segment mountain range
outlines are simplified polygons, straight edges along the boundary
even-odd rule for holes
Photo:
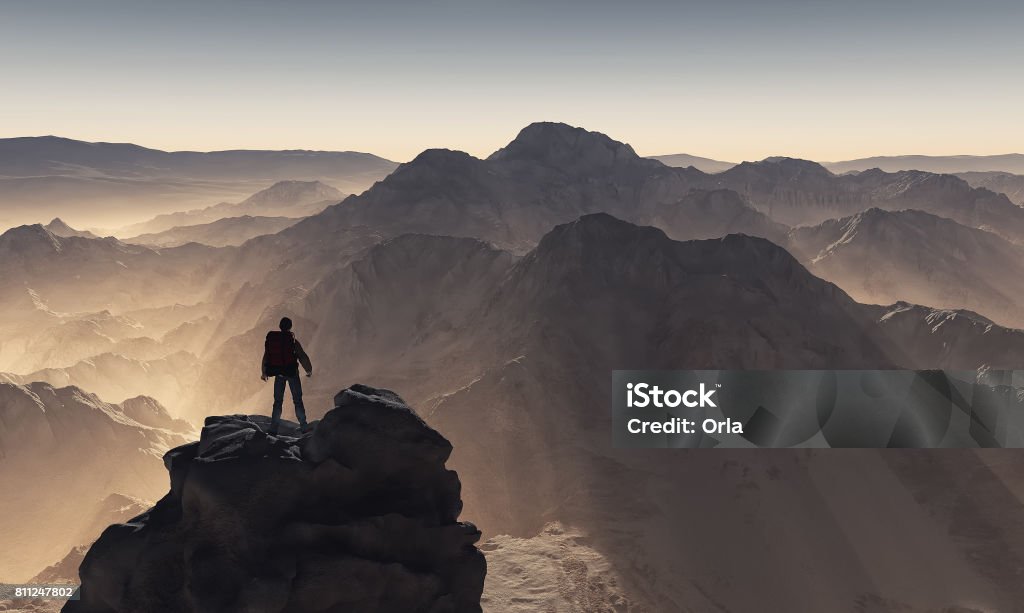
[[[731,190],[739,194],[749,207],[786,226],[813,224],[876,207],[890,209],[916,208],[954,219],[965,225],[992,230],[1016,242],[1024,241],[1024,210],[1001,194],[974,187],[955,177],[914,171],[895,173],[876,171],[838,177],[815,162],[780,157],[741,164],[718,174],[706,174],[694,168],[674,168],[637,156],[630,147],[600,134],[558,124],[540,123],[525,128],[508,146],[481,160],[460,152],[430,149],[398,169],[377,186],[283,232],[284,237],[305,234],[318,238],[330,235],[341,228],[369,227],[395,235],[407,232],[473,236],[521,253],[531,248],[549,228],[588,213],[605,212],[635,223],[656,223],[675,239],[695,238],[690,221],[678,222],[679,203],[694,190]],[[723,230],[770,235],[768,228],[734,227]]]
[[[696,231],[688,220],[678,223],[680,204],[710,176],[694,169],[675,169],[637,155],[630,147],[601,134],[559,124],[540,123],[527,126],[510,144],[483,160],[452,150],[428,150],[402,166],[377,185],[281,233],[283,238],[304,236],[318,239],[332,235],[340,228],[368,227],[391,236],[407,233],[444,234],[479,238],[520,253],[530,250],[550,227],[590,213],[605,212],[643,224],[657,219],[666,224],[665,230],[677,238],[693,238]],[[703,221],[731,231],[775,232],[771,222],[734,197],[721,217],[714,215]],[[723,204],[728,197],[716,195]]]
[[[912,453],[883,456],[865,452],[840,457],[796,451],[769,452],[764,459],[738,450],[708,456],[617,451],[608,447],[607,374],[612,368],[847,368],[892,366],[966,368],[1021,359],[1022,337],[990,324],[955,333],[960,346],[937,353],[930,344],[946,333],[930,311],[915,312],[898,305],[886,313],[854,302],[838,288],[811,275],[783,249],[762,239],[741,236],[677,243],[657,229],[638,227],[599,213],[556,228],[520,259],[471,239],[407,236],[387,241],[350,266],[350,270],[311,292],[301,316],[319,322],[303,342],[324,364],[308,391],[309,406],[326,406],[320,381],[372,378],[381,384],[399,384],[430,410],[428,420],[453,441],[452,463],[463,479],[466,509],[488,533],[530,539],[555,520],[582,527],[586,544],[608,558],[632,605],[660,611],[676,602],[697,609],[713,601],[731,610],[755,610],[758,602],[773,602],[786,609],[839,610],[866,595],[897,599],[909,608],[962,602],[967,594],[985,594],[1005,603],[1020,595],[1015,583],[972,557],[971,551],[1005,546],[1020,552],[1022,533],[1004,531],[998,538],[976,534],[961,540],[935,536],[929,552],[901,547],[900,526],[914,525],[916,539],[965,528],[962,520],[940,514],[943,502],[915,502],[903,488],[919,488],[933,473],[916,465]],[[985,497],[982,482],[963,485],[963,503],[986,527],[1020,506],[1012,500]],[[842,562],[815,570],[813,579],[829,586],[806,605],[805,594],[787,587],[790,570],[825,553]],[[963,452],[942,466],[971,461],[973,471],[1021,492],[1022,483],[987,466],[996,459]],[[856,519],[874,508],[876,488],[898,499],[885,512],[901,520],[880,526]],[[976,349],[1003,335],[1015,336],[1013,348],[1002,354]],[[911,569],[928,561],[929,574],[888,573],[884,561]],[[837,543],[835,524],[849,526],[857,538]],[[743,591],[716,588],[725,578],[748,586]],[[705,525],[708,535],[697,539],[685,525]],[[429,296],[429,302],[400,300],[405,295]],[[942,576],[943,592],[932,592],[935,576]],[[682,571],[689,581],[672,581]]]
[[[1024,174],[1024,154],[935,156],[919,155],[879,156],[832,162],[825,162],[821,164],[837,175],[874,169],[878,169],[888,172],[916,170],[940,174],[956,174],[976,172],[994,172],[1018,174]],[[712,173],[722,172],[737,164],[686,154],[650,156],[670,166],[683,167],[693,166],[705,172]]]
[[[839,174],[862,171],[876,168],[889,172],[915,170],[943,174],[986,171],[1024,174],[1024,154],[1012,153],[999,155],[978,155],[929,156],[923,155],[878,156],[839,162],[825,163],[829,169]]]
[[[533,124],[486,161],[443,149],[425,152],[363,194],[353,196],[278,233],[254,238],[238,249],[211,250],[194,245],[157,251],[104,239],[91,246],[95,254],[78,253],[66,264],[62,255],[87,244],[53,242],[84,240],[35,231],[37,256],[12,269],[11,277],[26,285],[53,311],[120,309],[136,310],[161,304],[212,301],[220,315],[212,324],[207,348],[222,360],[243,360],[276,315],[328,290],[323,287],[380,241],[406,234],[462,236],[488,242],[516,257],[530,252],[551,227],[600,210],[632,222],[659,226],[672,239],[704,239],[739,233],[766,238],[789,248],[814,271],[866,301],[890,304],[902,300],[918,301],[939,309],[974,309],[1002,324],[1013,325],[1019,320],[1012,303],[1020,293],[1013,280],[999,283],[1000,271],[1016,269],[1018,249],[1004,239],[1016,237],[1024,212],[1002,197],[953,177],[926,173],[863,173],[855,177],[838,177],[816,163],[784,158],[746,163],[714,176],[692,169],[674,169],[636,155],[631,148],[600,134],[558,124]],[[69,271],[84,289],[110,283],[112,291],[88,292],[105,298],[103,302],[65,303],[52,296],[76,285],[47,286],[44,279],[63,277]],[[793,230],[771,218],[814,218],[854,210],[836,222],[823,222],[814,237],[809,229]],[[153,304],[111,301],[112,296],[137,296],[124,288],[145,287],[143,278],[160,275],[159,291],[143,290]],[[858,254],[885,253],[876,266],[858,266]],[[222,400],[240,400],[260,389],[248,383]],[[914,232],[914,224],[934,219],[932,239]],[[0,246],[34,230],[28,227],[0,236]],[[931,209],[933,213],[883,213],[915,206]],[[239,378],[209,375],[211,394],[220,383]],[[184,279],[167,271],[203,270]],[[857,230],[844,242],[842,228],[853,223]],[[888,266],[895,271],[884,285],[878,278]],[[108,280],[110,266],[122,271],[116,282]],[[956,287],[968,279],[977,280],[971,291]],[[25,312],[41,313],[33,302],[24,302]],[[880,203],[886,208],[860,215]],[[823,249],[840,242],[822,259]],[[146,355],[134,359],[159,359],[164,356]],[[971,231],[977,225],[993,231]]]
[[[916,172],[890,174],[879,171],[839,177],[813,162],[780,158],[751,163],[711,176],[695,169],[676,169],[638,156],[627,146],[603,135],[558,124],[531,124],[510,144],[484,161],[460,152],[431,149],[404,165],[372,188],[272,236],[259,237],[244,246],[225,270],[224,283],[245,279],[251,286],[230,317],[237,334],[254,325],[266,310],[291,299],[295,286],[308,290],[377,241],[407,233],[463,236],[480,239],[517,254],[527,253],[551,227],[593,212],[606,212],[629,222],[656,225],[674,239],[706,238],[739,232],[784,243],[786,226],[817,223],[856,214],[873,207],[894,210],[914,208],[953,219],[964,226],[985,229],[1016,243],[1024,237],[1024,211],[1000,194],[973,187],[957,177]]]
[[[952,176],[916,171],[837,175],[817,163],[783,157],[741,164],[716,174],[664,166],[601,134],[559,124],[528,125],[513,141],[484,160],[450,150],[427,150],[371,187],[281,230],[229,247],[148,248],[110,238],[65,237],[36,224],[0,234],[0,270],[10,281],[0,291],[6,319],[1,347],[15,396],[33,390],[32,377],[80,383],[125,401],[99,410],[152,425],[128,380],[175,398],[174,415],[196,423],[209,414],[267,412],[269,391],[257,369],[265,333],[287,314],[316,367],[313,378],[303,380],[310,417],[323,416],[339,386],[356,381],[399,391],[454,447],[449,467],[459,471],[467,513],[490,539],[480,546],[503,569],[525,568],[566,588],[519,593],[523,607],[566,607],[566,594],[588,594],[590,610],[762,610],[766,601],[779,610],[930,611],[955,606],[1009,610],[1024,599],[1015,568],[1024,551],[1024,527],[1018,525],[1024,481],[1005,456],[984,450],[903,451],[719,450],[711,454],[678,450],[618,450],[609,446],[609,372],[614,369],[938,368],[968,370],[1022,367],[1024,332],[1017,329],[1024,212],[1005,197]],[[86,368],[104,361],[138,363],[138,370],[111,366],[110,382]],[[588,560],[600,585],[565,569],[572,560]],[[516,577],[500,577],[491,597],[506,603]],[[58,561],[75,542],[54,547],[32,572]],[[148,371],[173,383],[163,388],[137,373]]]
[[[926,368],[937,358],[902,337],[914,325],[931,331],[926,312],[899,334],[879,327],[884,314],[874,306],[857,304],[841,289],[812,275],[784,249],[766,240],[737,234],[718,239],[676,242],[657,229],[635,226],[601,213],[554,228],[533,250],[520,258],[474,239],[407,235],[386,241],[315,287],[293,311],[317,326],[307,332],[306,348],[325,359],[326,378],[383,376],[386,384],[401,383],[419,398],[421,384],[437,386],[437,394],[462,380],[470,381],[488,367],[498,367],[517,357],[516,343],[535,334],[555,340],[572,333],[568,347],[586,346],[590,356],[601,355],[610,362],[653,364],[679,359],[692,368],[796,368],[825,363],[851,368],[879,365]],[[974,368],[985,362],[975,353],[946,355],[943,368]],[[431,375],[429,381],[418,383],[407,374],[390,381],[385,373],[399,369]],[[240,379],[241,372],[212,370],[206,374],[212,381]],[[448,364],[441,379],[428,366],[438,361]],[[1013,366],[1013,354],[987,365]],[[400,296],[407,292],[424,297],[414,302],[402,301]],[[475,363],[443,355],[473,355]],[[257,334],[251,338],[253,352],[262,340]],[[237,360],[219,359],[233,370]],[[503,338],[498,354],[492,338]],[[601,338],[604,349],[585,338]],[[379,346],[395,352],[380,357]],[[715,297],[713,301],[697,299],[699,295]],[[962,336],[981,336],[983,329]],[[790,307],[780,301],[792,295]]]
[[[769,158],[760,162],[745,162],[724,172],[704,178],[701,182],[710,186],[735,190],[775,221],[792,226],[817,224],[829,219],[848,216],[874,207],[890,210],[913,208],[950,218],[964,225],[993,231],[1015,242],[1024,242],[1024,209],[1010,201],[1005,195],[982,188],[971,187],[967,182],[952,175],[941,175],[918,171],[885,172],[880,170],[870,170],[853,175],[835,175],[818,163],[790,158]]]

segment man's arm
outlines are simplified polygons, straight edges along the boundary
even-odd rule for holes
[[[267,378],[267,367],[268,357],[267,346],[267,342],[265,339],[265,348],[261,363],[261,379],[266,380]]]
[[[312,367],[310,359],[303,349],[297,338],[295,341],[295,353],[297,359],[308,375],[311,375],[312,371]]]

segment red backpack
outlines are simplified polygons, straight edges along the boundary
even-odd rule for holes
[[[267,333],[266,342],[267,365],[271,366],[285,368],[296,366],[298,362],[295,350],[295,339],[292,331],[271,331]]]

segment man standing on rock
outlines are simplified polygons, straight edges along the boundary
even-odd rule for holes
[[[311,361],[292,332],[292,320],[285,316],[279,323],[280,331],[268,331],[265,342],[265,350],[262,361],[262,371],[261,378],[264,382],[270,377],[274,377],[274,399],[270,434],[277,434],[282,409],[285,386],[287,384],[291,392],[297,419],[302,429],[306,431],[307,425],[302,396],[301,383],[298,370],[299,363],[304,369],[308,378],[312,373]]]

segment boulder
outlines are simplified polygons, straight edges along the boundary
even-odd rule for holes
[[[335,396],[335,407],[303,433],[295,423],[283,421],[277,435],[269,434],[269,417],[245,415],[207,417],[199,441],[170,450],[163,458],[170,474],[171,491],[151,509],[127,523],[109,526],[87,553],[80,567],[81,600],[69,601],[63,611],[74,613],[151,611],[342,612],[479,612],[486,567],[484,556],[474,545],[481,535],[473,524],[457,520],[462,507],[458,475],[444,467],[452,446],[392,392],[356,385]]]

